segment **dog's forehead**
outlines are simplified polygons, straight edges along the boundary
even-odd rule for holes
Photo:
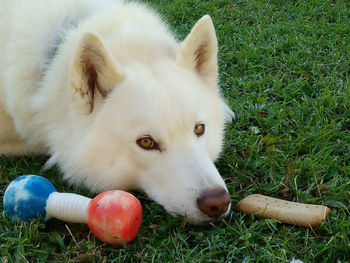
[[[192,127],[196,122],[204,122],[213,117],[212,116],[219,113],[221,105],[219,98],[216,91],[216,87],[209,87],[205,85],[201,79],[192,72],[187,70],[182,69],[170,64],[161,66],[145,68],[141,66],[136,67],[128,71],[124,82],[121,87],[117,87],[113,93],[110,104],[113,109],[115,115],[119,115],[120,118],[127,115],[129,120],[137,120],[139,125],[157,127],[164,126],[171,129],[177,129],[180,127],[188,126]]]
[[[185,70],[173,65],[165,64],[149,68],[148,72],[142,71],[136,81],[131,88],[135,88],[136,96],[145,103],[144,107],[146,107],[151,111],[155,111],[159,114],[154,115],[163,115],[177,117],[176,115],[180,115],[182,119],[186,117],[193,118],[198,118],[190,115],[198,115],[204,111],[209,110],[210,104],[214,104],[217,102],[213,90],[216,88],[206,86],[204,82],[194,73],[188,70]]]

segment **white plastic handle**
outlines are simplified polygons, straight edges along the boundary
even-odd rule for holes
[[[69,193],[62,193],[54,192],[49,195],[46,205],[46,216],[45,221],[53,217],[61,220],[66,222],[75,223],[87,223],[87,208],[89,203],[91,199],[80,195]]]

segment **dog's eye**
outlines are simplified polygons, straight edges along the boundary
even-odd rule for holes
[[[194,133],[199,137],[203,135],[205,131],[205,124],[198,123],[200,124],[196,124],[194,128]]]
[[[158,144],[151,138],[153,137],[148,136],[144,136],[136,141],[137,145],[141,148],[147,150],[158,150],[159,148]]]

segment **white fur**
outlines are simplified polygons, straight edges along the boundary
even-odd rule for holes
[[[76,185],[83,184],[95,192],[111,189],[142,189],[170,213],[186,215],[190,222],[198,224],[211,220],[198,209],[196,201],[203,190],[219,186],[225,188],[224,182],[213,163],[221,151],[225,121],[232,118],[233,114],[221,98],[217,84],[217,43],[214,28],[209,16],[205,16],[197,22],[191,32],[183,42],[177,42],[167,27],[156,14],[142,4],[108,0],[14,0],[2,0],[0,31],[0,154],[24,154],[30,152],[48,153],[52,156],[49,162],[58,164],[66,179]],[[150,135],[160,146],[161,150],[143,150],[135,142],[143,135]],[[206,124],[205,134],[199,138],[193,133],[194,127],[198,122]],[[92,94],[86,79],[98,80],[99,88]],[[97,72],[98,78],[92,78],[91,67]]]

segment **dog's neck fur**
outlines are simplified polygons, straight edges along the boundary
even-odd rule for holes
[[[44,60],[40,67],[40,69],[42,77],[44,77],[51,64],[53,60],[58,54],[62,45],[65,41],[67,33],[71,30],[77,28],[78,26],[79,21],[78,16],[74,15],[70,15],[72,16],[64,16],[58,24],[57,29],[56,29],[48,49],[47,49]]]

